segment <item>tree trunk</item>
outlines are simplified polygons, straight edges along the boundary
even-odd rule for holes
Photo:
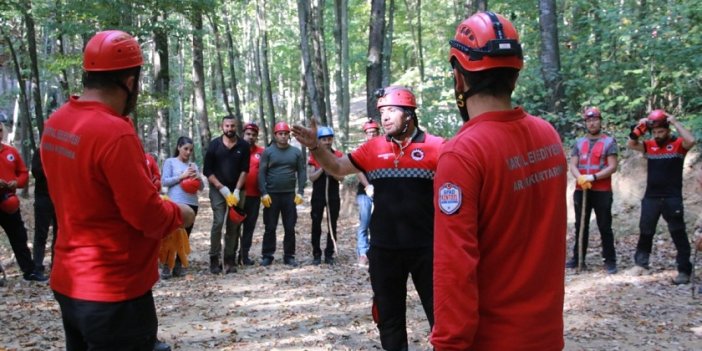
[[[229,99],[227,91],[227,86],[225,83],[223,68],[223,62],[221,53],[222,51],[220,40],[218,25],[217,21],[218,17],[216,13],[212,13],[209,17],[211,25],[213,31],[215,48],[216,56],[216,63],[217,75],[220,81],[220,86],[222,94],[223,101],[228,115],[234,115],[231,108],[229,104]],[[241,125],[238,126],[241,128]]]
[[[20,127],[25,130],[30,129],[31,121],[29,114],[29,103],[26,90],[26,82],[24,77],[22,74],[22,66],[9,36],[4,31],[0,25],[0,34],[2,34],[9,48],[12,59],[19,88],[19,109],[21,115],[19,121]],[[36,144],[33,137],[33,133],[26,133],[29,134],[31,146],[34,151],[36,148]],[[8,142],[12,142],[8,137]]]
[[[465,18],[469,17],[477,12],[487,11],[488,9],[488,1],[486,0],[466,0],[464,7],[465,7],[466,13]]]
[[[336,76],[337,84],[337,94],[336,99],[338,120],[340,125],[339,138],[342,151],[346,151],[348,146],[349,125],[350,105],[349,80],[349,63],[348,20],[348,0],[335,0],[336,19],[335,24],[336,47],[338,55],[338,67]]]
[[[317,103],[318,98],[317,94],[317,90],[311,67],[311,56],[309,47],[308,30],[308,13],[309,5],[308,0],[297,0],[300,31],[300,41],[302,61],[302,73],[304,74],[308,100],[310,109],[311,109],[313,118],[315,118],[319,121],[321,121],[321,115],[322,111]]]
[[[423,53],[422,30],[422,21],[421,0],[417,0],[417,37],[418,55],[420,73],[420,77],[422,84],[425,80],[425,76],[424,59]]]
[[[34,103],[35,115],[36,122],[39,132],[40,137],[43,132],[43,124],[44,122],[40,88],[40,78],[39,74],[37,53],[35,25],[32,13],[31,1],[25,1],[22,6],[21,4],[27,32],[27,39],[30,62],[32,95]],[[31,143],[30,148],[35,151],[36,148],[32,125],[30,122],[27,126]]]
[[[368,116],[377,120],[379,119],[379,114],[376,107],[376,100],[374,93],[377,89],[382,88],[382,76],[383,46],[385,27],[385,0],[371,0],[371,9],[369,37],[369,44],[367,56],[366,79],[367,105]]]
[[[257,104],[258,110],[259,119],[265,123],[266,119],[265,117],[263,96],[264,94],[263,80],[263,76],[261,64],[261,52],[260,37],[259,35],[257,40],[256,38],[256,44],[254,48],[255,52],[255,56],[254,60],[255,66],[255,72],[257,80],[256,88],[256,95],[258,102]],[[270,124],[270,130],[273,131],[276,121],[275,116],[271,114],[269,122]]]
[[[383,49],[383,65],[382,72],[383,76],[382,81],[382,86],[388,86],[392,80],[392,73],[391,69],[392,57],[393,42],[394,26],[394,22],[395,0],[390,0],[388,15],[387,17],[389,22],[387,27]]]
[[[266,16],[265,8],[266,4],[265,0],[260,0],[257,4],[257,18],[260,34],[260,55],[262,83],[261,89],[265,89],[265,94],[267,105],[267,113],[272,121],[275,121],[275,113],[272,90],[272,85],[270,77],[268,61],[268,42]]]
[[[558,32],[555,0],[539,0],[541,47],[540,61],[542,66],[542,74],[549,98],[547,102],[548,111],[552,113],[560,113],[564,110],[562,105],[564,90],[560,69],[560,62],[558,42]]]
[[[64,43],[63,22],[62,16],[63,8],[61,0],[56,0],[56,16],[57,26],[58,30],[57,35],[58,44],[61,57],[65,58],[65,47]],[[61,77],[59,80],[64,101],[68,100],[70,94],[68,74],[66,69],[62,67],[61,72]]]
[[[223,6],[224,16],[227,20],[225,20],[225,27],[228,46],[227,54],[228,53],[230,80],[230,86],[231,92],[234,102],[233,111],[240,126],[243,126],[243,117],[241,111],[241,104],[238,92],[238,84],[235,66],[236,66],[235,53],[236,49],[233,42],[233,38],[229,19],[230,18],[227,12],[227,6]]]
[[[315,84],[317,99],[310,102],[317,105],[320,115],[320,120],[323,125],[330,125],[331,119],[327,112],[327,94],[325,88],[325,59],[323,33],[323,7],[320,0],[312,0],[309,9],[310,36],[312,43],[312,67]]]
[[[193,41],[193,82],[195,106],[195,117],[198,122],[202,155],[205,155],[211,136],[208,119],[207,109],[205,108],[206,98],[204,75],[203,39],[202,34],[203,27],[202,14],[199,10],[195,10],[193,14],[193,19],[192,23],[193,27],[192,39]]]
[[[168,155],[168,150],[171,145],[170,139],[171,129],[170,131],[169,99],[170,82],[169,59],[168,36],[165,28],[157,25],[154,29],[154,44],[156,55],[153,55],[153,68],[154,76],[153,93],[156,100],[160,102],[157,109],[156,128],[157,126],[157,142],[159,159],[165,159]],[[154,23],[166,20],[167,14],[164,13],[153,16]]]

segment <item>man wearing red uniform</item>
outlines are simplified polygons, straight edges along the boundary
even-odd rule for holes
[[[156,340],[157,319],[151,289],[158,278],[157,257],[161,240],[179,226],[189,226],[195,215],[189,207],[162,200],[152,183],[143,150],[132,123],[127,116],[136,106],[140,68],[143,62],[139,45],[135,39],[122,31],[111,30],[97,33],[86,45],[84,55],[83,96],[73,97],[46,122],[41,142],[42,160],[50,192],[55,205],[59,227],[50,284],[61,309],[67,350],[152,350]]]
[[[238,263],[249,266],[255,262],[249,258],[249,253],[252,243],[253,233],[255,229],[257,220],[259,216],[261,193],[259,189],[258,174],[261,155],[265,148],[256,145],[259,133],[259,127],[254,123],[247,123],[244,127],[243,138],[250,146],[250,152],[249,171],[246,176],[245,185],[245,196],[244,211],[246,215],[242,225],[243,229],[242,231],[240,251]]]
[[[455,39],[450,41],[450,61],[453,67],[456,99],[464,124],[454,137],[442,149],[434,184],[436,213],[434,228],[434,310],[436,319],[431,339],[436,350],[560,350],[564,347],[563,320],[565,244],[567,214],[566,199],[567,164],[560,138],[550,123],[511,106],[511,95],[523,62],[521,47],[515,28],[506,18],[490,12],[480,12],[465,20],[457,27]]]
[[[682,180],[684,160],[689,149],[693,147],[696,141],[694,136],[672,115],[668,114],[663,110],[658,109],[651,112],[648,117],[640,120],[638,125],[633,128],[626,146],[636,151],[642,152],[647,161],[647,173],[646,190],[641,203],[640,234],[634,258],[635,266],[628,272],[633,275],[639,275],[649,270],[649,258],[658,221],[661,216],[667,222],[669,231],[677,251],[676,259],[678,275],[671,281],[676,285],[689,283],[692,270],[690,259],[691,250],[686,228],[682,195]],[[646,130],[650,130],[653,138],[640,143],[638,138],[644,134]],[[673,135],[670,130],[671,123],[680,135]]]
[[[159,168],[158,163],[154,157],[149,153],[145,153],[146,163],[152,183],[159,193],[161,190],[161,173]]]
[[[566,264],[566,268],[577,268],[580,259],[584,267],[589,238],[589,225],[591,213],[594,209],[602,243],[602,256],[607,274],[613,274],[617,273],[616,256],[612,226],[612,208],[613,198],[611,176],[616,171],[618,162],[617,158],[618,148],[616,139],[603,133],[601,129],[601,113],[597,107],[587,107],[582,115],[588,132],[586,136],[578,138],[572,148],[569,168],[571,174],[577,179],[576,188],[573,194],[573,198],[575,213],[575,242],[573,248],[573,256]],[[584,195],[586,198],[585,217],[583,227],[583,233],[580,233],[582,207]],[[581,250],[579,246],[582,239],[583,246]]]
[[[407,279],[411,275],[429,323],[433,326],[434,318],[432,303],[432,256],[434,207],[432,186],[438,157],[443,139],[419,130],[415,96],[405,87],[391,86],[376,92],[377,104],[386,135],[369,140],[352,153],[339,158],[326,148],[322,147],[316,137],[316,124],[313,120],[310,128],[295,126],[293,130],[298,141],[309,149],[322,167],[331,174],[339,176],[364,171],[374,188],[374,208],[371,218],[370,228],[372,233],[368,254],[370,279],[374,295],[373,302],[373,316],[379,330],[382,347],[387,350],[407,350],[406,315]]]
[[[4,143],[0,143],[0,225],[6,233],[18,264],[23,273],[23,279],[29,281],[47,281],[43,273],[43,266],[34,262],[27,244],[27,233],[19,206],[19,199],[15,193],[17,188],[25,188],[28,183],[28,170],[17,149]],[[0,123],[0,139],[1,141],[5,126]],[[0,273],[3,268],[0,264]]]

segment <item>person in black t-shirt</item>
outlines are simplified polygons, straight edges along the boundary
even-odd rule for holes
[[[638,125],[633,126],[627,146],[632,149],[643,153],[648,160],[647,173],[647,185],[644,197],[641,204],[640,234],[634,259],[635,265],[629,272],[633,275],[639,275],[649,270],[649,260],[658,219],[662,216],[668,224],[668,228],[677,250],[676,258],[678,274],[672,281],[676,285],[689,283],[692,267],[690,260],[691,249],[686,229],[682,196],[682,178],[684,159],[688,151],[695,143],[695,138],[675,117],[662,110],[654,110],[645,118],[640,120]],[[653,138],[639,143],[639,139],[649,129]],[[670,131],[671,123],[681,136],[672,135]]]

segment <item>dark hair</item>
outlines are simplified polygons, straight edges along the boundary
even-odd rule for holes
[[[174,156],[172,157],[178,157],[179,155],[179,148],[184,145],[189,144],[194,144],[192,139],[186,136],[182,136],[178,138],[176,147],[174,152]]]
[[[477,89],[476,94],[483,94],[496,97],[510,97],[513,91],[519,73],[519,69],[511,68],[501,67],[480,71],[464,71],[463,73],[467,82],[472,89],[470,90]]]
[[[136,77],[138,82],[141,69],[140,65],[139,67],[133,67],[121,70],[111,71],[83,71],[82,81],[83,87],[94,89],[108,89],[120,87],[120,83],[125,79],[132,76]]]
[[[235,116],[231,115],[226,115],[222,117],[222,122],[224,122],[224,120],[230,119],[236,121],[236,120]]]

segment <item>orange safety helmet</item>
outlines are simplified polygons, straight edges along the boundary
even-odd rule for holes
[[[290,128],[288,124],[286,122],[282,121],[277,123],[276,123],[274,127],[274,133],[281,132],[290,132]]]
[[[583,115],[583,119],[586,120],[593,118],[596,118],[601,119],[601,114],[600,110],[596,107],[589,107],[584,110]]]
[[[370,129],[380,129],[379,126],[374,120],[370,119],[370,120],[364,123],[362,127],[363,132],[365,132]]]
[[[397,106],[413,108],[417,107],[415,95],[410,90],[402,86],[390,86],[388,87],[379,89],[374,92],[377,99],[377,108],[379,109],[385,106]]]
[[[651,111],[647,117],[647,124],[648,128],[659,128],[657,127],[665,128],[669,128],[669,124],[665,110],[659,109],[655,110]]]
[[[454,39],[449,41],[450,47],[449,61],[454,65],[454,61],[466,71],[480,71],[502,67],[519,69],[523,68],[523,56],[518,34],[513,24],[502,16],[489,11],[474,14],[458,25]]]
[[[255,133],[259,133],[259,128],[256,123],[250,122],[244,126],[243,130],[251,130],[255,132]]]
[[[95,72],[104,71],[113,71],[142,66],[144,61],[142,55],[140,47],[136,39],[127,33],[119,30],[109,30],[99,32],[89,40],[85,47],[84,54],[83,67],[85,71]]]
[[[19,208],[20,204],[19,198],[13,193],[7,193],[2,196],[2,200],[0,202],[0,211],[9,214],[13,214],[17,212]]]
[[[187,193],[192,194],[196,194],[199,189],[200,189],[201,183],[200,179],[198,178],[187,178],[180,182],[180,185],[183,190]]]
[[[228,212],[228,216],[231,221],[235,224],[239,224],[243,222],[243,221],[246,217],[246,215],[244,211],[236,207],[230,207]]]

